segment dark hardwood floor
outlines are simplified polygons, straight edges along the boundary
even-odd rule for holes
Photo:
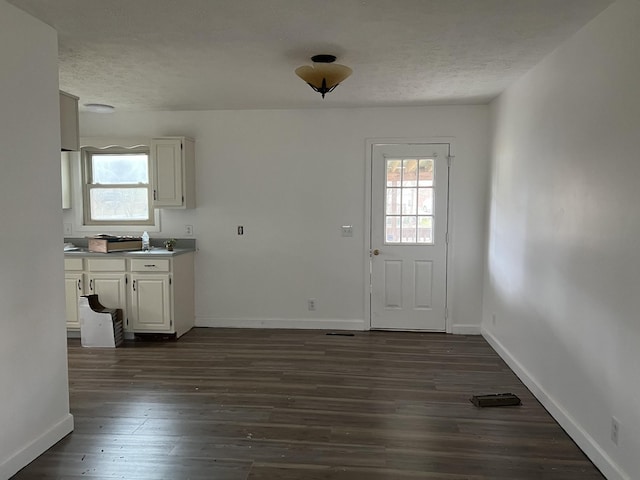
[[[587,480],[604,478],[481,337],[389,332],[354,332],[354,336],[327,335],[322,331],[195,329],[177,341],[127,343],[119,349],[83,349],[77,340],[69,340],[70,403],[76,430],[18,473],[14,480],[112,478],[134,479],[297,480],[389,480],[420,479],[475,480],[528,479]],[[469,402],[471,394],[513,392],[524,401],[520,407],[477,408]]]

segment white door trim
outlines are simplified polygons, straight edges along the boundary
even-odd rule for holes
[[[371,236],[372,173],[373,149],[375,145],[396,144],[404,145],[409,144],[419,144],[444,143],[449,144],[450,157],[454,158],[456,154],[455,145],[455,137],[445,136],[437,136],[433,137],[415,137],[403,138],[393,137],[371,138],[365,139],[365,205],[364,232],[364,264],[365,268],[364,275],[364,326],[367,330],[371,330],[371,258],[372,240]],[[445,307],[448,313],[445,320],[445,333],[452,333],[453,315],[449,300],[452,296],[452,281],[450,273],[451,255],[454,240],[451,234],[453,222],[451,203],[452,195],[451,188],[454,162],[452,162],[449,171],[449,196],[447,217],[449,237],[449,241],[446,256],[447,271],[446,278],[446,294]]]

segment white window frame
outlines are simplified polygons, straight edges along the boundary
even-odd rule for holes
[[[153,200],[151,152],[149,147],[144,145],[139,145],[132,147],[110,146],[106,148],[100,148],[87,146],[81,148],[82,182],[82,197],[83,225],[92,227],[103,226],[139,226],[143,227],[156,225],[156,217],[153,205]],[[90,193],[93,188],[105,188],[105,187],[128,188],[147,188],[148,210],[148,220],[144,221],[140,220],[95,220],[91,218]],[[127,184],[103,185],[97,187],[92,183],[91,160],[91,155],[96,154],[119,154],[146,153],[147,155],[149,178],[149,183],[145,184]]]

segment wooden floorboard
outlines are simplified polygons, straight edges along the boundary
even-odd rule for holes
[[[75,430],[12,478],[16,480],[47,479],[100,479],[331,480],[379,480],[430,479],[467,480],[588,480],[604,478],[504,363],[482,337],[392,332],[354,332],[353,336],[326,335],[324,331],[291,330],[194,329],[175,342],[128,342],[120,349],[82,348],[76,338],[68,341],[70,405],[75,422]],[[514,392],[524,403],[517,407],[477,408],[468,401],[472,394]]]

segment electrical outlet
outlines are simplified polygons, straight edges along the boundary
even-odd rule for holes
[[[65,236],[68,235],[72,235],[73,231],[72,230],[72,224],[70,223],[64,223],[63,226],[63,233]]]
[[[308,299],[307,303],[308,305],[308,310],[311,311],[315,311],[316,309],[316,299]]]
[[[353,237],[353,226],[349,225],[344,225],[341,227],[341,231],[342,237]]]
[[[193,225],[185,225],[185,235],[189,236],[193,236],[194,234],[194,229]]]
[[[614,417],[612,417],[611,428],[611,438],[612,442],[616,445],[618,445],[619,436],[620,430],[620,425],[618,420]]]

